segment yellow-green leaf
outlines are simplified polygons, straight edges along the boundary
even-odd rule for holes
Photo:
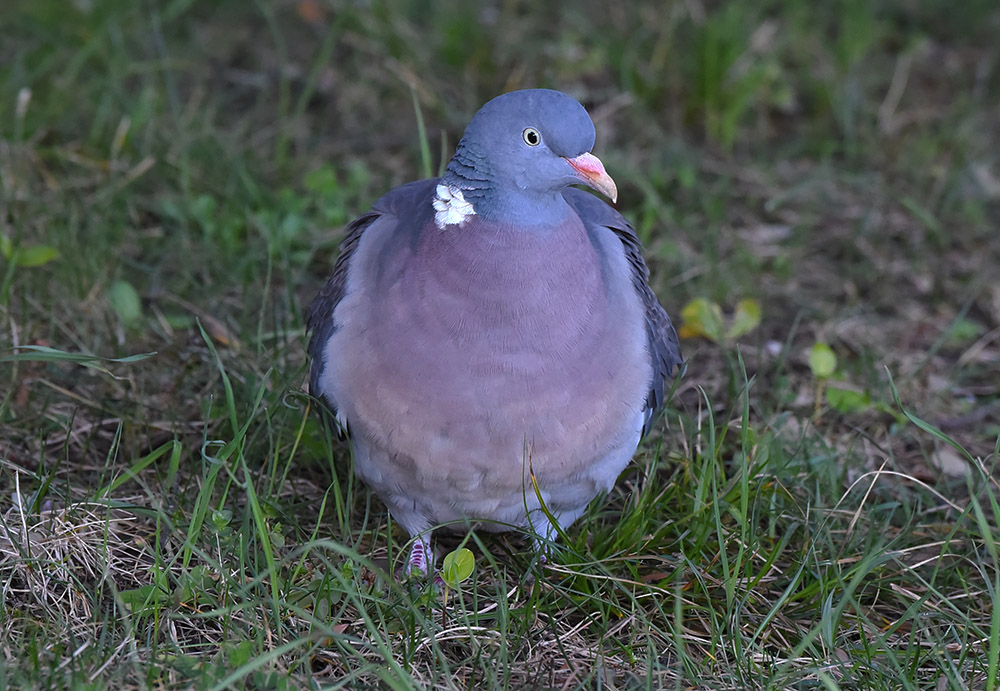
[[[826,390],[826,400],[831,407],[839,412],[848,413],[862,412],[870,408],[872,403],[870,396],[867,392],[860,392],[848,389],[837,388],[832,386]]]
[[[815,377],[821,379],[826,379],[830,377],[835,373],[837,364],[837,358],[830,346],[822,342],[817,342],[812,348],[809,354],[809,365]]]
[[[468,548],[459,548],[446,555],[443,561],[441,573],[441,577],[449,587],[457,589],[460,583],[466,580],[472,575],[475,564],[475,559],[473,554]]]
[[[111,306],[125,324],[131,324],[140,318],[142,314],[141,301],[136,289],[126,281],[120,280],[114,282],[110,287],[108,293],[108,299]]]
[[[761,318],[761,307],[759,301],[752,299],[743,299],[738,303],[731,323],[727,331],[726,335],[728,339],[735,339],[750,332],[760,324]]]
[[[724,325],[720,305],[700,297],[690,301],[682,310],[682,324],[679,335],[683,338],[703,337],[716,342],[722,341],[724,334]]]
[[[156,584],[147,584],[136,589],[119,591],[118,595],[123,603],[134,616],[141,618],[153,615],[169,598],[169,593]]]
[[[55,247],[48,245],[36,245],[28,247],[19,247],[13,251],[14,262],[17,266],[27,268],[39,267],[50,262],[59,256],[59,252]]]

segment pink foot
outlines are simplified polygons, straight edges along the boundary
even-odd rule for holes
[[[419,537],[415,539],[411,550],[405,575],[408,577],[413,576],[426,576],[429,571],[429,564],[432,558],[432,554],[429,540]]]

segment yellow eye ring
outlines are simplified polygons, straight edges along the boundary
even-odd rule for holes
[[[538,130],[533,127],[528,127],[523,131],[522,136],[523,139],[526,144],[533,147],[538,146],[541,142],[541,136]]]

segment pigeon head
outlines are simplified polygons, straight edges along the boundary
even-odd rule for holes
[[[615,184],[599,159],[590,153],[595,141],[595,127],[583,106],[564,93],[545,89],[532,89],[503,94],[486,103],[470,121],[441,182],[454,194],[459,191],[463,200],[471,204],[475,214],[496,220],[525,223],[531,221],[544,222],[562,209],[561,191],[569,185],[586,184],[615,201],[617,196]]]

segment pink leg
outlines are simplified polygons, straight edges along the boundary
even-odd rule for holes
[[[431,550],[429,535],[422,535],[415,536],[414,543],[410,553],[407,571],[408,576],[416,575],[425,576],[428,574],[430,565],[433,561],[433,553]]]
[[[558,536],[558,532],[555,527],[547,518],[543,516],[538,527],[541,528],[542,533],[534,537],[533,541],[536,551],[539,555],[540,564],[543,566],[548,562],[548,557],[551,550],[553,542]],[[555,516],[559,520],[559,516]]]

